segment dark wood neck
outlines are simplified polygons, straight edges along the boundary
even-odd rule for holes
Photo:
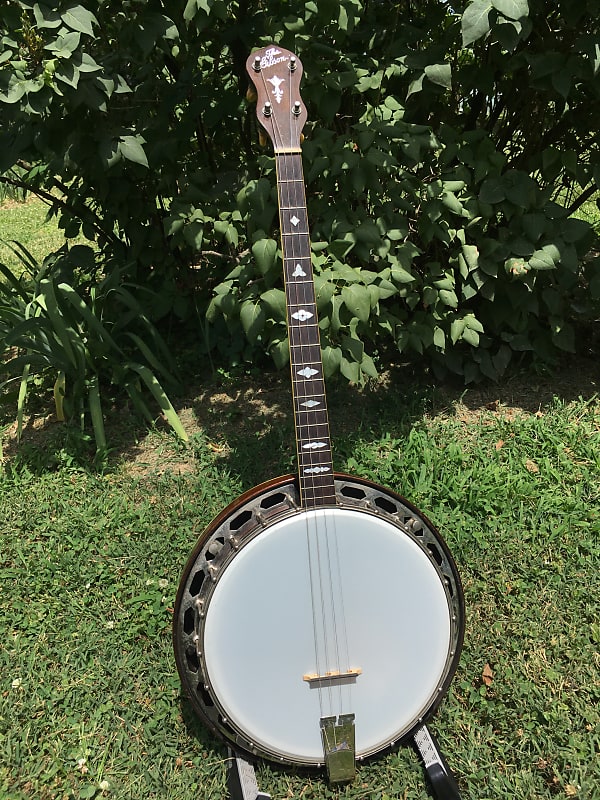
[[[331,448],[315,294],[311,261],[311,251],[307,217],[301,152],[276,153],[277,181],[286,297],[295,429],[297,446],[299,479],[302,506],[308,508],[335,504],[335,494]]]

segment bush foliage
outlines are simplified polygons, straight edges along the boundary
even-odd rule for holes
[[[596,0],[460,0],[452,5],[442,0],[309,0],[303,3],[255,0],[69,0],[51,5],[29,0],[11,0],[0,7],[0,182],[26,187],[46,198],[69,238],[84,233],[107,262],[135,263],[128,277],[148,289],[145,311],[155,321],[168,316],[202,323],[204,344],[239,362],[266,352],[281,366],[287,353],[272,155],[258,146],[253,109],[247,107],[245,61],[252,48],[273,41],[297,52],[304,65],[303,97],[309,109],[304,156],[325,367],[356,382],[376,373],[377,363],[399,357],[423,357],[440,374],[455,373],[469,380],[500,377],[515,354],[529,351],[548,361],[575,348],[575,323],[598,314],[600,263],[589,256],[593,230],[572,215],[600,187],[600,27]]]

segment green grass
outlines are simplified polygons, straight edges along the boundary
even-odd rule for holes
[[[245,399],[244,387],[234,381],[228,390],[236,403],[210,406],[206,393],[195,404],[204,426],[185,447],[166,435],[152,433],[155,450],[144,453],[144,439],[127,445],[141,451],[133,468],[130,457],[115,457],[102,474],[94,473],[57,428],[43,441],[14,455],[0,478],[0,516],[4,533],[0,571],[0,799],[105,797],[174,800],[224,798],[226,752],[194,719],[180,691],[170,644],[171,607],[186,556],[206,523],[231,499],[257,481],[291,468],[291,425]],[[433,726],[459,782],[464,800],[598,797],[600,784],[600,605],[598,582],[600,567],[600,410],[596,398],[549,402],[538,411],[489,410],[484,404],[467,415],[462,404],[449,402],[436,412],[439,395],[394,383],[364,396],[333,392],[331,406],[337,468],[366,476],[405,494],[437,523],[456,558],[464,583],[467,607],[467,635],[459,670]],[[412,750],[405,748],[359,768],[355,783],[333,790],[319,777],[259,767],[259,784],[275,798],[402,798],[423,800],[428,796],[421,768]],[[165,471],[139,468],[144,459]],[[487,664],[492,678],[482,677]]]
[[[46,222],[46,217],[48,208],[46,204],[37,198],[31,197],[25,202],[7,202],[0,205],[0,239],[5,241],[0,241],[0,261],[7,266],[17,274],[22,273],[23,265],[21,261],[4,242],[14,240],[19,242],[29,250],[37,262],[41,264],[46,256],[51,252],[59,248],[65,241],[63,232],[58,229],[56,218]]]

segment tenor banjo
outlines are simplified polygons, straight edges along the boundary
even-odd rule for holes
[[[302,168],[301,132],[308,115],[298,91],[303,69],[299,59],[282,47],[270,46],[251,55],[246,65],[258,96],[257,117],[273,143],[276,163],[298,474],[277,478],[249,490],[220,513],[198,540],[184,569],[174,608],[174,644],[178,672],[195,712],[208,727],[238,753],[251,759],[258,757],[286,766],[327,767],[331,782],[351,780],[356,761],[382,753],[400,742],[414,740],[426,764],[444,767],[425,725],[446,693],[458,663],[463,638],[464,602],[459,575],[450,551],[432,523],[405,498],[366,479],[337,473],[333,469]]]

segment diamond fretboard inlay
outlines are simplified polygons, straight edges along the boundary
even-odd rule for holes
[[[313,317],[312,313],[307,311],[304,309],[300,309],[300,310],[292,314],[292,318],[301,321],[305,321]]]
[[[297,374],[301,375],[302,377],[309,378],[317,374],[318,374],[318,370],[308,367],[298,370]]]

